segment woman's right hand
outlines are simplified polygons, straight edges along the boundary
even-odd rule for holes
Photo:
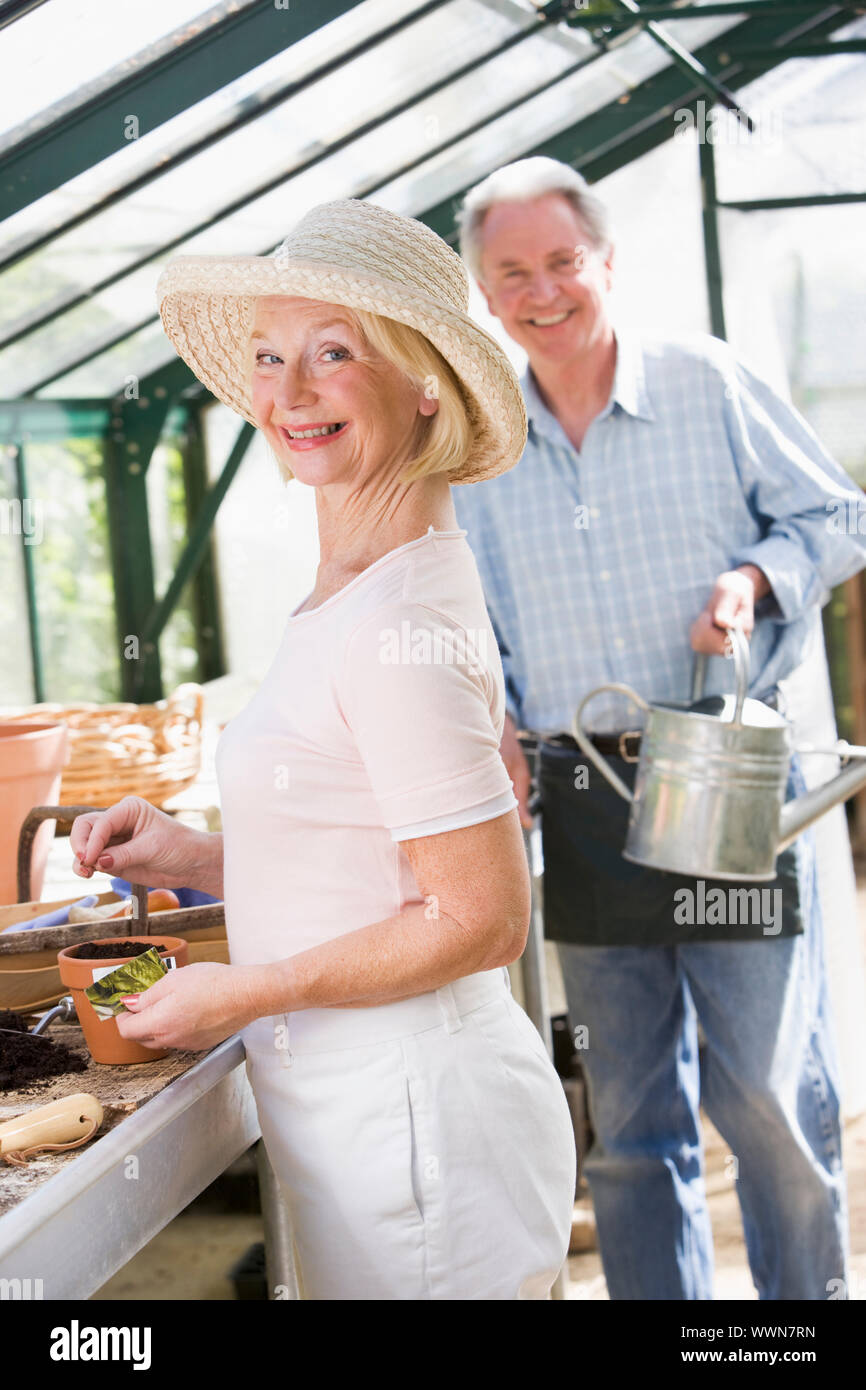
[[[75,856],[73,868],[78,877],[89,878],[96,869],[151,888],[170,888],[186,886],[196,858],[190,841],[198,833],[181,824],[140,797],[129,795],[105,810],[82,813],[72,822],[70,844]]]

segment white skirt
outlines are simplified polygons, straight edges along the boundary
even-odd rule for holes
[[[263,1139],[291,1215],[304,1298],[318,1300],[485,1300],[546,1298],[568,1251],[576,1180],[575,1136],[564,1090],[537,1030],[511,995],[507,969],[474,974],[430,994],[373,1008],[310,1010],[258,1019],[244,1030],[247,1075],[255,1096]]]

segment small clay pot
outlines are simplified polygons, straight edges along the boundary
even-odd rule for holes
[[[93,982],[93,969],[113,968],[128,963],[130,957],[84,959],[73,955],[79,946],[71,946],[59,951],[57,958],[62,983],[73,996],[78,1018],[91,1056],[95,1062],[115,1065],[151,1062],[168,1056],[170,1048],[155,1049],[123,1037],[119,1031],[115,1018],[103,1019],[98,1016],[84,992]],[[177,969],[188,963],[188,943],[182,938],[154,935],[146,938],[149,944],[157,948],[162,959],[168,956],[175,958]],[[99,944],[110,942],[127,943],[130,937],[99,938]]]
[[[35,805],[57,805],[60,799],[62,771],[69,754],[69,738],[66,723],[4,722],[0,723],[0,800],[4,809],[0,822],[0,903],[11,904],[17,900],[17,861],[19,834],[25,818]],[[28,897],[36,902],[41,897],[46,863],[54,835],[53,822],[45,821],[37,829],[31,848],[31,873]]]

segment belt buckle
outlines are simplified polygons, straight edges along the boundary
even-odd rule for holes
[[[636,731],[625,731],[619,735],[618,744],[619,756],[625,761],[631,763],[637,763],[639,760],[639,753],[635,753],[632,757],[625,749],[625,740],[632,738],[640,739],[641,735],[641,730]]]

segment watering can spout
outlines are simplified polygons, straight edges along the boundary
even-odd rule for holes
[[[780,814],[778,852],[784,850],[805,829],[836,805],[852,796],[866,784],[866,761],[859,761],[845,767],[827,783],[785,803]]]

